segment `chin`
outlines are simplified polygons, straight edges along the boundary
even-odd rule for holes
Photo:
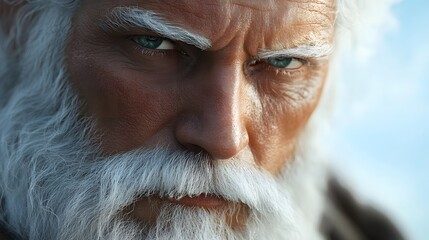
[[[52,7],[46,14],[36,14],[27,29],[33,29],[27,34],[35,41],[22,48],[23,56],[16,65],[1,65],[2,82],[0,88],[5,91],[0,100],[0,166],[2,206],[0,210],[0,221],[18,236],[27,239],[122,239],[321,239],[318,229],[323,203],[322,194],[326,178],[323,164],[312,156],[305,135],[294,156],[279,174],[274,176],[246,159],[231,160],[226,164],[213,164],[208,157],[180,151],[172,151],[161,148],[141,149],[106,157],[101,154],[99,147],[88,140],[94,129],[92,120],[83,118],[80,113],[82,106],[69,84],[63,53],[72,14]],[[156,211],[148,219],[137,212],[141,199],[158,198]],[[11,81],[16,71],[22,73],[17,81]],[[53,37],[52,32],[62,33]]]

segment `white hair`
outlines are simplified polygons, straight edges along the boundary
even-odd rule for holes
[[[322,193],[324,174],[320,164],[314,161],[314,151],[307,148],[315,125],[310,124],[303,136],[294,161],[284,169],[279,176],[272,176],[255,165],[243,163],[239,158],[224,164],[210,162],[206,157],[182,152],[168,152],[161,149],[139,150],[110,157],[100,157],[98,148],[89,142],[88,135],[93,129],[91,120],[82,117],[79,112],[80,104],[69,85],[65,67],[64,50],[74,12],[79,6],[79,0],[31,0],[21,6],[17,16],[17,20],[7,38],[0,33],[0,39],[5,39],[0,46],[0,173],[0,192],[1,198],[0,221],[20,237],[27,239],[200,239],[268,239],[319,239],[318,225],[323,203]],[[184,195],[205,194],[214,194],[235,202],[241,202],[251,210],[246,230],[237,231],[218,219],[224,219],[233,208],[214,213],[203,209],[194,209],[165,203],[162,207],[155,227],[146,228],[128,218],[123,210],[138,198],[154,194],[178,198]],[[354,20],[348,18],[349,0],[338,1],[339,13],[338,21],[342,24]],[[17,46],[14,55],[6,52],[13,46]],[[8,1],[18,3],[23,1]]]
[[[345,48],[352,49],[358,55],[365,55],[370,54],[371,50],[376,46],[391,25],[394,24],[395,20],[391,12],[391,6],[401,0],[379,0],[375,1],[371,0],[337,0],[336,44],[337,48]]]
[[[307,127],[307,131],[318,132],[314,134],[319,138],[311,140],[317,141],[316,145],[324,146],[331,133],[330,121],[334,112],[337,95],[336,94],[336,83],[341,79],[338,79],[345,58],[349,59],[364,60],[372,54],[372,50],[376,48],[386,31],[386,26],[390,26],[395,22],[394,18],[391,14],[391,6],[401,0],[336,0],[336,15],[334,45],[332,51],[329,75],[326,81],[322,95],[317,108],[311,117]]]
[[[107,22],[103,27],[108,31],[131,27],[135,27],[149,29],[171,40],[183,42],[194,46],[202,50],[205,50],[211,47],[211,41],[204,37],[188,31],[169,22],[154,12],[134,7],[116,7],[111,12],[111,16],[108,17]]]

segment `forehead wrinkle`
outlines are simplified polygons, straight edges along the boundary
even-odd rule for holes
[[[170,39],[184,42],[195,46],[203,50],[207,49],[211,46],[211,42],[209,39],[193,33],[181,27],[175,25],[169,22],[162,17],[158,13],[140,8],[134,7],[117,7],[112,10],[110,14],[106,16],[104,21],[100,24],[102,29],[107,31],[112,30],[135,28],[141,28],[150,30]]]
[[[295,15],[304,15],[308,18],[307,22],[314,23],[318,23],[321,25],[326,25],[330,27],[333,27],[334,25],[336,13],[336,7],[334,1],[324,1],[322,2],[317,2],[307,3],[309,4],[304,6],[302,5],[297,5],[296,9],[294,12]]]
[[[270,24],[277,27],[274,29],[270,29],[265,31],[267,35],[275,31],[275,35],[259,48],[261,52],[269,52],[265,49],[294,49],[298,48],[301,50],[308,49],[299,55],[309,55],[313,57],[314,53],[310,54],[308,50],[310,46],[313,51],[315,47],[319,49],[317,52],[322,49],[331,49],[328,47],[319,47],[322,46],[329,46],[332,41],[334,31],[335,7],[332,3],[332,1],[306,1],[296,0],[294,1],[287,1],[291,4],[287,7],[287,11],[273,22],[271,20]],[[315,54],[320,56],[329,54],[323,54]],[[304,48],[298,46],[300,46],[307,46]],[[325,52],[329,53],[329,51],[321,51]]]
[[[305,23],[301,23],[303,24],[307,23],[308,24],[312,24],[326,27],[333,28],[335,24],[336,9],[335,5],[323,5],[323,7],[321,3],[319,4],[313,4],[317,6],[316,8],[305,8],[301,6],[297,6],[295,13],[297,15],[304,14],[300,12],[306,12],[304,13],[308,18],[308,19]],[[323,20],[319,18],[322,16]]]
[[[274,5],[272,0],[265,0],[263,4],[259,4],[262,2],[259,0],[232,0],[231,3],[233,5],[254,10],[263,12],[266,11],[271,11],[275,9]]]

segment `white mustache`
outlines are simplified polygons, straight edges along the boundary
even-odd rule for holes
[[[156,195],[162,197],[179,198],[185,196],[208,194],[219,196],[229,201],[242,203],[248,206],[254,216],[269,216],[275,219],[281,219],[285,212],[293,212],[292,202],[289,197],[272,175],[261,170],[254,164],[244,160],[236,159],[217,161],[204,156],[179,151],[173,152],[160,149],[138,150],[110,157],[100,158],[96,160],[66,164],[65,168],[77,173],[74,179],[64,180],[65,174],[56,172],[50,179],[57,179],[56,182],[63,181],[55,188],[68,188],[67,192],[72,198],[67,199],[67,203],[61,202],[66,220],[62,225],[63,233],[70,234],[71,226],[80,231],[95,223],[100,232],[105,232],[101,229],[110,229],[112,221],[107,220],[122,219],[123,210],[142,197]],[[84,218],[81,216],[96,216],[96,219]]]
[[[201,154],[195,154],[178,151],[173,152],[159,149],[153,150],[139,150],[99,160],[92,164],[92,171],[88,177],[90,179],[98,180],[100,184],[100,200],[106,199],[106,204],[115,202],[125,204],[131,204],[134,199],[141,197],[155,195],[162,197],[174,198],[179,199],[185,196],[190,196],[210,194],[221,197],[229,201],[244,203],[255,210],[262,210],[276,213],[276,209],[266,209],[272,206],[265,203],[285,196],[279,192],[278,184],[273,176],[252,163],[238,159],[222,160],[213,160]],[[108,199],[113,197],[118,199]]]

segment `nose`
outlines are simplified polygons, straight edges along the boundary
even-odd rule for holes
[[[218,66],[211,66],[206,68],[194,77],[188,82],[189,86],[183,92],[184,100],[184,107],[175,130],[175,135],[178,142],[187,149],[196,152],[204,152],[210,155],[214,159],[227,159],[235,156],[249,144],[249,138],[246,126],[247,121],[246,110],[247,99],[244,88],[245,83],[240,64],[223,64]]]

